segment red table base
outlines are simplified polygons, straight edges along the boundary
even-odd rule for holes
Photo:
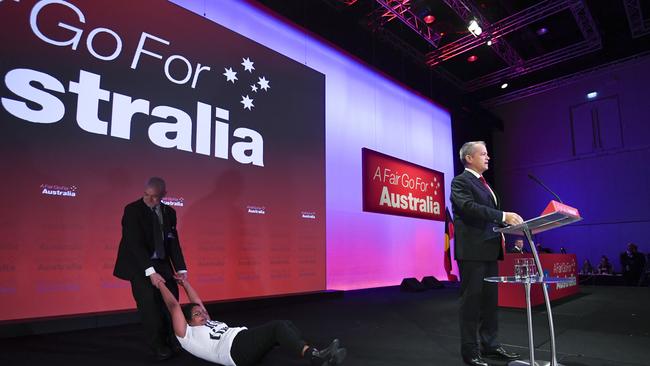
[[[575,254],[539,254],[540,261],[545,275],[549,277],[573,278],[576,280],[568,283],[548,284],[549,299],[552,301],[579,293],[579,289],[577,281],[578,277],[578,268]],[[524,290],[523,286],[518,284],[498,283],[498,304],[503,307],[522,308],[526,307]],[[504,260],[499,262],[499,276],[514,276],[514,260],[520,258],[532,258],[532,254],[506,254]],[[544,303],[544,299],[541,285],[533,285],[531,291],[531,304],[534,306]]]

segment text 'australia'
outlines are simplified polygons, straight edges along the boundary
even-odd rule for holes
[[[428,213],[437,215],[440,214],[440,203],[433,200],[433,197],[428,195],[423,198],[417,197],[410,193],[407,195],[389,192],[388,186],[384,186],[381,193],[379,205],[416,212]]]

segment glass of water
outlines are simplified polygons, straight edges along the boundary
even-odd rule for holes
[[[526,258],[527,274],[531,277],[536,277],[538,273],[536,265],[534,258]]]
[[[529,274],[529,269],[528,258],[517,258],[519,259],[515,259],[514,269],[515,279],[519,280],[520,279],[524,279],[528,278]]]

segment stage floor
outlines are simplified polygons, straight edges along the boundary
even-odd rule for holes
[[[337,336],[348,350],[346,365],[375,366],[463,365],[459,353],[459,335],[457,317],[457,288],[449,288],[415,293],[401,292],[398,287],[384,288],[346,292],[343,297],[283,305],[279,304],[244,310],[231,310],[212,316],[233,326],[254,326],[273,319],[290,319],[301,329],[305,338],[317,345],[324,345]],[[553,306],[558,355],[558,359],[564,366],[631,366],[650,365],[650,288],[583,286],[579,295]],[[131,366],[147,364],[172,365],[210,365],[185,353],[163,362],[153,362],[147,352],[138,324],[126,325],[61,333],[19,337],[0,340],[0,365],[46,365],[50,366],[91,365],[108,365]],[[528,355],[525,310],[501,309],[500,314],[500,340],[506,347],[523,355]],[[548,360],[549,339],[544,308],[536,308],[533,316],[536,353],[538,359]],[[271,352],[260,365],[306,365],[277,349]],[[504,362],[493,361],[493,365],[504,365]]]

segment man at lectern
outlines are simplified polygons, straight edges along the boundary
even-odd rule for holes
[[[172,350],[180,351],[180,346],[174,337],[168,312],[156,284],[162,281],[177,299],[179,292],[175,279],[183,280],[187,279],[187,271],[176,228],[176,213],[174,209],[161,202],[166,193],[166,184],[162,178],[151,177],[145,185],[143,197],[127,205],[122,218],[122,235],[114,271],[116,277],[130,281],[133,295],[144,327],[146,337],[156,359],[163,360],[172,357]]]
[[[485,277],[498,276],[498,261],[504,258],[503,236],[493,231],[494,227],[519,224],[524,221],[517,213],[501,211],[498,197],[482,175],[488,168],[489,158],[485,142],[481,141],[466,142],[460,149],[460,159],[466,169],[451,181],[451,200],[454,214],[455,234],[455,258],[458,263],[461,279],[461,286],[459,315],[461,339],[461,353],[464,363],[475,366],[489,366],[482,356],[507,360],[513,360],[519,358],[518,354],[505,350],[497,340],[498,326],[498,293],[497,284],[483,281]]]

